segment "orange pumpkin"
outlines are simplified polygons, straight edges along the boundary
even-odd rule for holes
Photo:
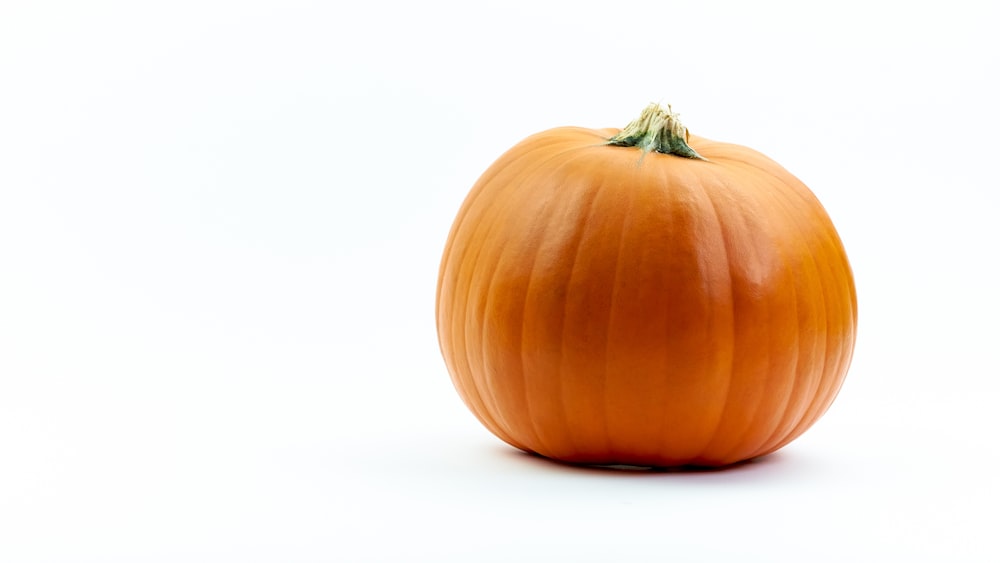
[[[653,466],[721,466],[774,452],[803,433],[828,409],[840,389],[852,357],[857,325],[857,300],[852,274],[841,240],[823,207],[811,191],[781,166],[752,149],[688,135],[673,113],[653,104],[622,131],[561,127],[528,137],[499,158],[476,183],[461,208],[447,240],[439,275],[436,313],[440,348],[456,389],[470,410],[492,433],[516,448],[572,463]]]

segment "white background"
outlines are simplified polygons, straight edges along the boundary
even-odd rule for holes
[[[5,0],[0,6],[0,562],[635,561],[998,561],[999,301],[997,295],[1000,48],[996,2],[509,2],[59,2]],[[570,468],[519,454],[484,431],[457,398],[438,352],[433,312],[438,260],[454,214],[476,177],[502,152],[530,133],[561,125],[622,127],[650,101],[670,102],[695,134],[756,147],[802,178],[824,202],[849,251],[859,292],[860,334],[852,369],[837,403],[812,430],[777,454],[724,472],[628,472]]]

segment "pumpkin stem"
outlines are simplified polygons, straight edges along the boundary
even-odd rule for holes
[[[608,140],[608,145],[640,148],[644,153],[655,152],[674,155],[694,159],[706,160],[687,144],[688,132],[678,119],[678,114],[673,113],[670,104],[665,111],[658,103],[652,103],[644,109],[639,118],[632,121],[620,132]]]

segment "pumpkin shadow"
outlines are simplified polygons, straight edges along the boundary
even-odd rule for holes
[[[790,466],[793,459],[783,452],[777,452],[723,466],[706,466],[690,465],[665,467],[651,466],[641,466],[622,464],[599,465],[574,463],[553,459],[534,453],[506,447],[505,456],[540,467],[584,474],[599,474],[627,478],[639,478],[659,476],[730,475],[756,473],[761,471]]]

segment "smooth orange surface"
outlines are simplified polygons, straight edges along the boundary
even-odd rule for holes
[[[529,137],[506,153],[483,174],[465,201],[450,232],[441,265],[437,297],[437,324],[441,350],[456,389],[472,412],[495,435],[517,448],[569,462],[660,466],[728,464],[776,451],[808,429],[831,405],[847,373],[856,335],[857,305],[853,277],[843,246],[825,210],[807,187],[773,161],[748,148],[691,137],[689,143],[707,162],[603,144],[616,130],[558,128]]]

